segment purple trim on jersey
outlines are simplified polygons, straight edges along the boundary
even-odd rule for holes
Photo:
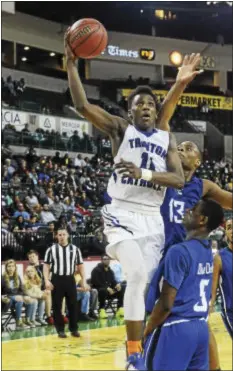
[[[121,225],[118,219],[106,211],[102,210],[102,214],[105,219],[111,222],[111,225],[110,225],[106,223],[109,226],[111,226],[124,229],[125,230],[129,233],[133,235],[133,232],[125,226]]]
[[[158,132],[158,130],[154,129],[153,128],[151,132],[149,132],[143,131],[137,128],[136,127],[136,126],[133,127],[139,132],[147,137],[149,137]]]

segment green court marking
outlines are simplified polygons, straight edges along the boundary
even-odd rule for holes
[[[56,333],[54,326],[42,326],[40,327],[17,331],[13,331],[9,333],[7,332],[2,333],[2,342],[6,341],[15,340],[26,338],[40,337],[50,335],[55,335]],[[106,320],[98,320],[94,322],[80,322],[79,325],[79,331],[89,330],[102,328],[118,326],[122,326],[124,323],[124,319],[112,318],[110,318]],[[68,326],[66,324],[65,328],[65,332],[69,332]]]

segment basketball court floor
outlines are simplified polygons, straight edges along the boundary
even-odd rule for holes
[[[125,336],[123,320],[111,319],[80,325],[81,335],[79,339],[70,337],[63,339],[58,338],[53,328],[49,327],[38,328],[10,334],[3,334],[2,339],[2,370],[102,370],[124,370],[125,362]],[[222,370],[232,370],[232,342],[223,324],[219,313],[213,313],[211,321],[212,327],[216,336],[219,349]]]

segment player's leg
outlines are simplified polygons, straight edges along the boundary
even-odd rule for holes
[[[107,249],[107,253],[118,260],[121,264],[124,271],[127,277],[127,284],[124,297],[124,314],[126,326],[127,338],[127,350],[129,355],[134,353],[141,352],[141,343],[143,328],[143,324],[145,313],[145,304],[144,297],[147,281],[147,273],[142,253],[138,243],[133,240],[127,240],[118,243],[114,246]]]
[[[163,325],[155,351],[153,361],[153,370],[164,370],[162,371],[171,370],[188,370],[188,365],[189,365],[196,348],[197,342],[197,332],[194,325],[191,322],[185,322],[172,325],[169,326]]]
[[[215,371],[220,370],[220,365],[218,349],[216,340],[213,332],[209,323],[208,322],[209,336],[209,370],[211,371]]]
[[[153,276],[148,288],[148,290],[146,296],[146,311],[147,313],[151,313],[153,310],[155,303],[159,298],[160,294],[160,282],[161,282],[164,270],[164,259],[163,257],[160,261],[159,265]]]
[[[209,329],[207,324],[206,321],[198,320],[196,321],[192,321],[195,327],[198,336],[196,349],[190,362],[187,369],[190,370],[209,370]]]
[[[233,316],[231,312],[227,311],[226,312],[222,312],[221,315],[225,326],[228,332],[232,339],[233,339]]]

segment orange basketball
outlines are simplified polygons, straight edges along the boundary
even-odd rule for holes
[[[88,59],[93,58],[101,54],[102,51],[106,48],[108,39],[107,32],[103,25],[98,21],[94,19],[89,18],[85,18],[78,21],[74,23],[71,27],[69,31],[69,44],[73,52],[76,56],[81,58]]]

